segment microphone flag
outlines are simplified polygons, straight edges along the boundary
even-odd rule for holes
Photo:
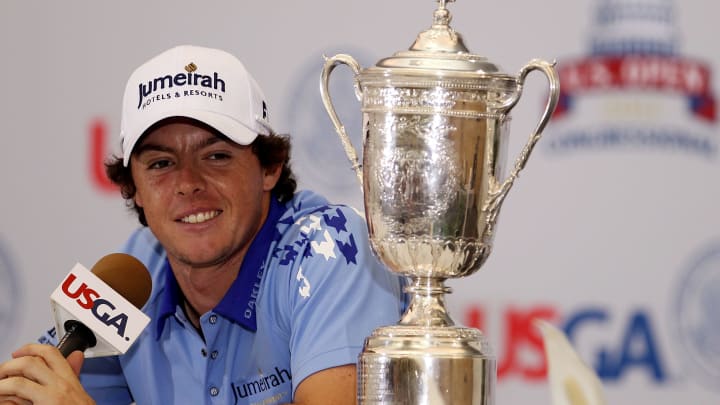
[[[124,354],[139,336],[150,321],[149,317],[105,282],[78,262],[66,276],[63,281],[51,295],[51,302],[56,330],[59,337],[66,334],[74,321],[79,321],[92,331],[98,342],[92,347],[88,347],[84,352],[86,358]]]

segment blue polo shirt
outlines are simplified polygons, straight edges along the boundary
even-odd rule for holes
[[[273,201],[267,220],[252,243],[237,278],[219,304],[200,318],[202,336],[194,329],[181,308],[181,293],[167,261],[165,252],[148,228],[142,228],[131,236],[124,249],[147,265],[153,280],[152,293],[143,310],[152,320],[126,355],[86,360],[81,375],[81,383],[98,404],[214,404],[278,404],[291,402],[296,388],[307,376],[327,368],[355,363],[365,338],[377,327],[397,323],[403,309],[401,280],[382,266],[370,251],[365,220],[351,208],[331,204],[316,194],[304,191],[285,204]]]

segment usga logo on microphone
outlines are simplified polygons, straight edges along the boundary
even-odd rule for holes
[[[75,299],[77,304],[84,309],[89,309],[94,316],[106,325],[115,327],[119,336],[125,338],[125,330],[127,325],[128,317],[126,313],[114,311],[118,308],[109,301],[100,297],[98,292],[88,287],[86,283],[77,283],[74,287],[73,284],[77,277],[74,273],[70,273],[62,284],[61,289],[64,294],[69,297]]]
[[[131,303],[95,275],[80,264],[76,264],[56,290],[52,293],[51,299],[59,337],[65,333],[64,325],[67,320],[77,320],[86,325],[95,335],[98,341],[96,347],[88,348],[85,352],[86,357],[92,357],[123,354],[137,338],[149,322],[149,318]]]

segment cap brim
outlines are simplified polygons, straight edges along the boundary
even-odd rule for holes
[[[159,119],[154,119],[139,126],[134,129],[132,133],[136,134],[132,142],[123,147],[124,152],[123,161],[124,166],[128,166],[131,154],[138,141],[145,133],[148,129],[157,123],[170,118],[179,117],[191,118],[199,121],[213,128],[239,145],[248,145],[254,141],[258,134],[270,135],[268,130],[261,126],[259,131],[252,129],[232,118],[226,115],[204,110],[190,110],[184,109],[181,111],[174,112],[169,112]]]

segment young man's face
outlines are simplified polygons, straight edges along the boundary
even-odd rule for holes
[[[166,250],[171,263],[182,263],[196,267],[207,267],[225,263],[245,252],[266,217],[270,199],[270,192],[279,178],[280,168],[271,170],[262,168],[258,159],[249,146],[241,146],[218,137],[207,129],[187,121],[172,121],[149,132],[135,148],[130,164],[136,188],[135,203],[143,208],[149,226]]]

